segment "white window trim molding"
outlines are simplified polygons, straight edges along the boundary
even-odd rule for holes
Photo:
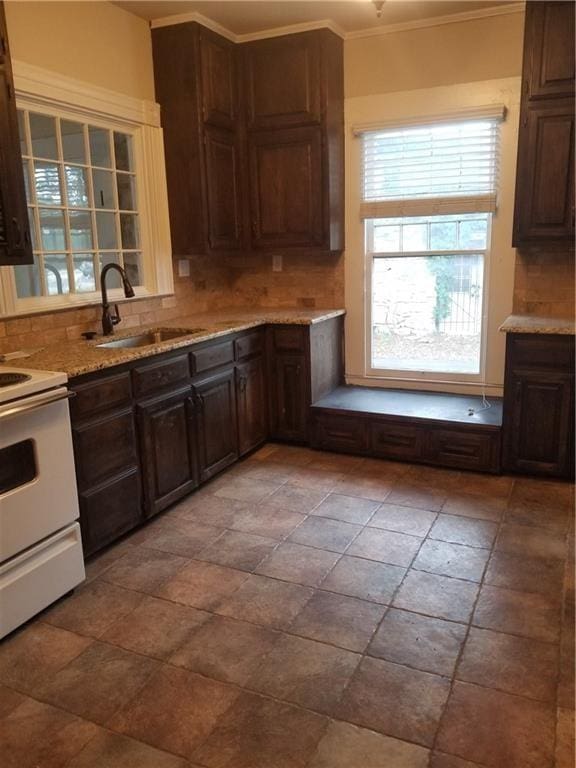
[[[159,105],[154,102],[137,99],[15,60],[13,64],[16,98],[19,107],[86,122],[133,133],[134,137],[134,151],[138,176],[138,206],[142,249],[143,286],[135,287],[136,298],[148,298],[174,294],[174,285],[163,139]],[[2,267],[0,271],[0,316],[9,317],[91,306],[100,302],[100,290],[88,293],[18,299],[12,267]],[[117,300],[124,298],[122,290],[109,290],[110,299]]]

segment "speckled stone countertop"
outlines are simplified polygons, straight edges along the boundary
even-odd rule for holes
[[[210,313],[194,314],[161,323],[122,330],[120,325],[113,336],[105,337],[99,336],[91,341],[80,340],[46,346],[27,358],[21,358],[8,363],[21,368],[64,372],[73,377],[127,363],[237,332],[266,324],[311,325],[345,314],[344,309],[324,310],[258,310],[228,310]],[[181,329],[183,335],[177,338],[149,345],[129,348],[100,348],[98,344],[128,337],[159,328]]]
[[[576,332],[575,322],[570,319],[522,315],[510,315],[500,327],[500,331],[508,333],[519,333],[551,335],[555,334],[568,335],[574,335]]]

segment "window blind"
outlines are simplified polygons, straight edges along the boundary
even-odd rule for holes
[[[485,119],[468,119],[392,127],[362,131],[362,189],[361,218],[370,218],[427,215],[455,213],[493,212],[496,208],[499,155],[499,125],[501,118],[492,117]]]

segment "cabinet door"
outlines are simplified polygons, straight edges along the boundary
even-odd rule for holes
[[[247,362],[238,365],[236,369],[236,383],[238,418],[238,434],[239,452],[241,456],[266,440],[267,431],[266,382],[263,356],[259,356]]]
[[[161,397],[138,406],[137,411],[141,445],[146,516],[152,516],[188,493],[198,485],[197,464],[195,440],[194,408],[191,389]]]
[[[206,126],[204,136],[207,199],[207,231],[210,250],[235,250],[241,248],[241,197],[239,148],[236,134],[229,131]]]
[[[570,435],[573,423],[573,380],[570,374],[551,372],[515,371],[506,380],[504,435],[504,465],[507,470],[566,477],[570,471]]]
[[[26,202],[15,98],[6,23],[3,5],[0,1],[0,266],[33,264],[33,258]]]
[[[323,198],[321,144],[321,133],[319,128],[301,128],[282,131],[264,132],[252,135],[249,141],[252,234],[252,247],[257,248],[296,246],[317,246],[323,243]]]
[[[526,11],[526,23],[524,64],[528,97],[532,99],[551,97],[574,96],[575,50],[574,46],[575,24],[575,8],[573,2],[540,2],[527,2]]]
[[[235,461],[238,457],[235,387],[234,368],[231,368],[194,384],[197,413],[200,480],[205,481]]]
[[[304,355],[276,354],[272,362],[271,371],[271,378],[269,383],[271,408],[271,437],[279,439],[300,442],[307,440],[308,425],[309,400],[306,383],[306,368]]]
[[[234,44],[200,26],[200,55],[202,90],[202,116],[204,122],[223,127],[233,130],[237,115],[237,90],[236,53]]]
[[[547,241],[569,242],[574,240],[574,121],[573,100],[567,99],[547,106],[543,104],[527,104],[522,112],[517,174],[513,245],[518,246],[532,242]]]
[[[305,33],[257,41],[243,45],[244,61],[244,84],[249,129],[283,128],[320,122],[321,117],[320,98],[320,42],[318,33]]]

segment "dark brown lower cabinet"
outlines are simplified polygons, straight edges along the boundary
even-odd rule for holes
[[[273,439],[304,442],[307,438],[308,432],[308,406],[309,398],[307,394],[307,368],[304,355],[296,354],[276,353],[271,365],[272,376],[270,389],[271,407],[271,435]]]
[[[200,481],[206,481],[226,467],[233,463],[238,457],[235,386],[235,377],[234,366],[194,383],[194,399],[197,415]]]
[[[265,362],[262,355],[236,366],[236,392],[238,423],[238,449],[241,456],[253,449],[266,439],[268,429],[267,420],[267,396]]]
[[[161,395],[153,400],[137,404],[137,418],[140,441],[144,493],[145,511],[146,517],[153,516],[192,491],[198,484],[198,475],[195,418],[195,408],[191,387],[181,391]]]

